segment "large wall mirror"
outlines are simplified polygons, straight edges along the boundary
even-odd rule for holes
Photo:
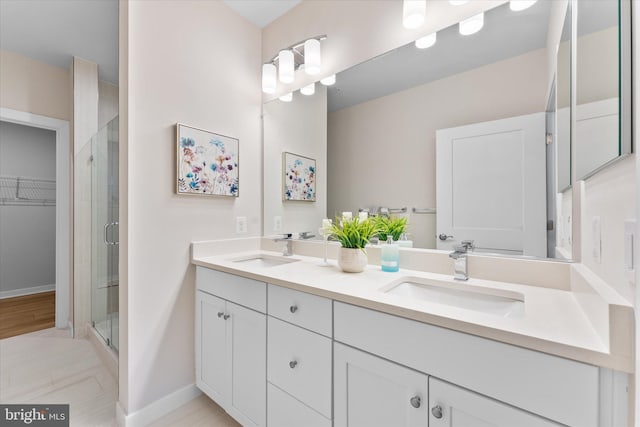
[[[630,112],[624,105],[630,106],[629,34],[629,0],[592,0],[577,2],[576,76],[575,165],[577,179],[585,179],[617,159],[631,152],[630,120],[619,112]]]
[[[457,25],[438,31],[436,45],[420,50],[412,43],[338,73],[336,84],[326,90],[326,114],[315,118],[318,124],[326,121],[326,165],[318,163],[318,179],[326,184],[326,194],[317,193],[319,200],[326,200],[325,217],[331,218],[342,212],[366,209],[372,212],[388,211],[409,216],[409,233],[415,247],[448,250],[460,240],[475,239],[478,251],[512,256],[569,258],[570,248],[563,257],[554,251],[559,209],[549,207],[562,206],[562,190],[570,190],[570,145],[566,145],[564,154],[548,149],[548,143],[557,143],[560,124],[548,119],[550,114],[568,107],[561,92],[570,87],[570,81],[557,78],[556,57],[561,32],[571,35],[569,1],[538,1],[528,9],[516,13],[505,4],[485,12],[484,27],[476,34],[465,36],[460,34]],[[265,149],[264,234],[269,235],[281,232],[317,231],[320,224],[317,211],[307,205],[283,201],[277,183],[282,177],[278,159],[282,151],[291,151],[274,129],[310,120],[310,115],[300,116],[307,103],[297,93],[294,101],[282,109],[272,102],[265,105]],[[557,43],[548,50],[549,34],[557,34]],[[310,106],[316,112],[323,101]],[[569,37],[562,40],[570,50]],[[558,96],[549,97],[554,87]],[[570,75],[569,63],[563,71]]]

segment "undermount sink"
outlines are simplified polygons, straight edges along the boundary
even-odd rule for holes
[[[397,280],[381,289],[382,292],[392,295],[431,302],[504,317],[521,317],[524,313],[524,295],[518,292],[471,285],[464,283],[454,283],[424,278],[410,277]]]
[[[241,263],[242,265],[254,267],[272,267],[299,261],[300,260],[288,257],[263,254],[258,254],[234,259],[231,260],[235,263]]]

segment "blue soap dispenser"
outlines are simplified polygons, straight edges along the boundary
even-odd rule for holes
[[[391,272],[397,272],[399,269],[399,248],[398,244],[395,244],[391,235],[388,234],[387,243],[381,246],[381,265],[382,271]]]

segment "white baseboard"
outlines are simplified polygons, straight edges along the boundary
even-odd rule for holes
[[[54,291],[56,290],[55,284],[46,285],[24,288],[19,289],[4,291],[0,291],[0,299],[10,298],[15,297],[45,292]]]
[[[154,402],[135,412],[129,415],[125,414],[120,402],[116,402],[116,418],[122,427],[142,427],[149,424],[197,397],[203,393],[193,383]]]

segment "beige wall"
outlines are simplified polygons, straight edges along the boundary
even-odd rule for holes
[[[430,208],[435,208],[435,131],[441,129],[544,111],[547,101],[546,60],[546,49],[541,49],[517,57],[502,61],[331,113],[328,119],[328,214],[373,206]],[[417,247],[435,247],[435,215],[412,215],[410,229]]]
[[[6,50],[0,49],[0,106],[6,108],[63,120],[70,120],[71,114],[71,86],[69,76],[69,70],[46,64]]]
[[[279,50],[310,37],[326,34],[328,38],[322,42],[322,72],[315,79],[298,72],[295,82],[289,85],[279,84],[277,94],[264,96],[265,101],[303,86],[312,81],[343,70],[376,56],[406,44],[422,36],[445,28],[482,11],[488,10],[506,2],[506,0],[474,0],[462,6],[452,7],[448,1],[427,1],[426,22],[420,29],[408,30],[402,26],[402,2],[398,0],[390,1],[332,0],[303,1],[289,12],[263,29],[262,36],[262,61],[268,62]]]
[[[304,96],[298,92],[294,93],[294,101],[287,103],[275,100],[264,105],[263,114],[264,168],[263,172],[264,186],[264,234],[269,235],[281,233],[298,233],[302,231],[310,231],[315,235],[327,213],[327,92],[326,87],[318,84],[314,96]],[[284,151],[315,159],[317,171],[316,178],[316,194],[317,198],[315,202],[282,201],[283,184],[282,155]],[[274,216],[282,217],[282,230],[274,230]],[[318,226],[310,229],[309,224]]]
[[[190,241],[261,235],[262,186],[261,131],[260,30],[243,19],[222,2],[184,1],[177,2],[138,0],[121,4],[123,28],[121,45],[127,56],[121,57],[120,100],[125,107],[121,123],[121,200],[121,244],[129,247],[122,253],[120,290],[123,325],[127,330],[120,352],[120,404],[130,415],[162,397],[194,383],[194,290],[195,270],[189,261]],[[240,152],[240,198],[217,197],[179,196],[175,194],[176,122],[239,138]],[[236,216],[245,216],[248,220],[248,233],[240,236],[235,233]]]

